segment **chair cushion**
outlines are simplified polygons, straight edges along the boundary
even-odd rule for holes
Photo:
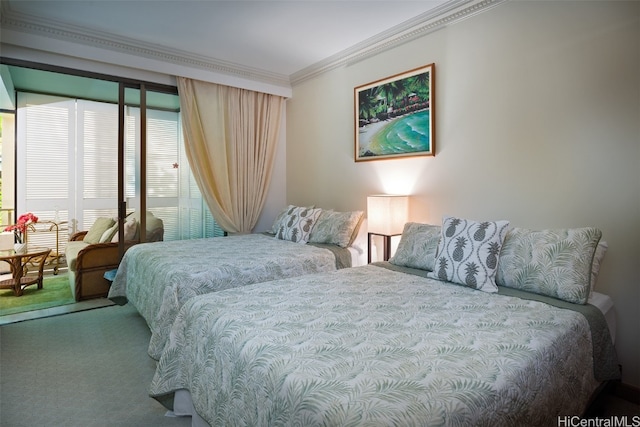
[[[76,272],[76,262],[78,254],[80,251],[90,245],[88,242],[82,241],[69,241],[66,246],[65,255],[66,260],[69,270]]]

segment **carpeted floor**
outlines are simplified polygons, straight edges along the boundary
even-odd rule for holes
[[[189,426],[192,419],[165,417],[166,409],[148,395],[148,388],[155,370],[155,362],[147,354],[150,333],[146,324],[131,305],[108,307],[0,326],[0,426],[7,427],[82,426],[162,427],[167,426]]]
[[[4,289],[0,290],[0,316],[2,316],[29,311],[38,310],[58,306],[74,303],[69,282],[68,273],[64,274],[45,276],[42,289],[38,289],[36,284],[25,288],[21,296],[16,296],[12,289]]]

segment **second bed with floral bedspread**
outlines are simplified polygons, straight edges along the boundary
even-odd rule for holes
[[[131,303],[147,322],[152,334],[149,346],[149,355],[155,359],[159,358],[165,345],[171,325],[181,306],[191,297],[235,287],[278,279],[332,270],[350,266],[350,256],[348,250],[334,245],[322,245],[302,244],[276,239],[270,234],[249,234],[236,236],[177,241],[158,242],[133,246],[125,253],[109,292],[109,298],[119,303]]]

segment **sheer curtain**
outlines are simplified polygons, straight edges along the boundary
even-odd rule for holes
[[[271,176],[280,128],[281,116],[285,99],[278,96],[178,77],[177,81],[182,114],[186,153],[194,176],[212,214],[221,228],[230,233],[250,233],[257,221],[264,204]]]

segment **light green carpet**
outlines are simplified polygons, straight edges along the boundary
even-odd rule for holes
[[[76,301],[72,298],[68,275],[67,273],[54,276],[45,276],[43,285],[43,289],[37,289],[37,285],[29,286],[23,291],[23,295],[16,297],[12,289],[7,289],[0,290],[0,316],[53,307],[74,303]]]
[[[0,426],[8,427],[191,427],[191,417],[165,417],[166,408],[148,395],[148,388],[155,372],[156,362],[147,355],[150,333],[145,321],[131,304],[123,306],[113,306],[9,324],[0,326]]]

